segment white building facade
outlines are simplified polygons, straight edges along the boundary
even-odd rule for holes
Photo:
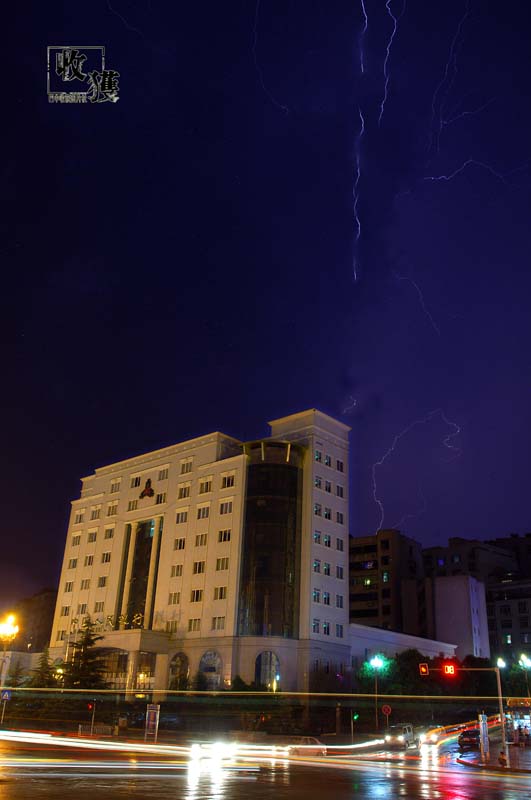
[[[106,656],[107,681],[118,689],[146,691],[185,687],[194,679],[211,688],[229,687],[237,674],[246,682],[289,690],[307,690],[312,670],[331,668],[346,672],[350,663],[348,611],[348,426],[313,409],[270,422],[271,437],[245,443],[217,432],[97,469],[82,481],[81,495],[72,505],[50,645],[51,657],[68,659],[71,644],[87,616],[96,624]]]

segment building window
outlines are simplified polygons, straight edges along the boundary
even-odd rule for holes
[[[315,633],[319,633],[320,631],[320,620],[316,618],[314,618],[312,624],[312,632]]]
[[[322,479],[320,476],[316,475],[314,479],[314,484],[315,488],[321,489],[322,487]]]
[[[178,499],[184,499],[189,497],[190,495],[190,485],[188,484],[186,485],[180,485],[178,488]]]
[[[344,570],[343,566],[337,565],[336,568],[336,578],[341,579],[345,578],[344,577]]]
[[[219,600],[226,599],[227,595],[227,587],[225,586],[214,587],[214,600]]]
[[[319,544],[321,543],[321,532],[319,531],[314,531],[313,537],[314,543]]]
[[[87,603],[79,603],[77,609],[77,614],[79,615],[83,615],[87,613]]]
[[[200,630],[200,618],[192,618],[188,620],[188,631],[191,632],[196,632]]]
[[[181,511],[176,513],[176,524],[180,524],[188,522],[187,521],[188,515],[188,511]]]
[[[115,504],[108,505],[107,514],[108,517],[112,516],[117,515],[118,511],[118,506],[115,502]]]
[[[390,576],[389,570],[388,572],[387,570],[382,572],[382,579],[383,583],[385,583],[389,582]]]
[[[510,606],[506,605],[502,606],[500,606],[500,615],[503,616],[511,616],[511,610]]]
[[[111,560],[111,552],[109,551],[102,553],[101,562],[102,563],[109,563]]]
[[[64,591],[65,593],[69,593],[73,591],[73,581],[67,581],[65,584]]]
[[[180,592],[176,591],[174,592],[169,593],[168,600],[168,605],[176,605],[180,603]]]
[[[222,476],[221,487],[221,489],[225,489],[234,487],[235,483],[235,477],[232,473],[231,475]]]
[[[324,462],[326,466],[330,467],[332,462],[331,456],[327,454],[325,456],[325,460]]]
[[[191,472],[192,470],[192,459],[188,459],[181,462],[181,466],[180,473],[183,474],[187,474]]]
[[[218,542],[229,542],[231,539],[231,529],[223,529],[225,530],[220,530],[218,533]]]
[[[509,645],[513,644],[512,643],[512,636],[511,634],[507,634],[503,637],[505,638],[505,643]]]
[[[313,602],[320,603],[320,589],[314,587],[312,596]]]
[[[233,508],[233,504],[232,501],[225,501],[220,504],[220,512],[219,512],[221,515],[228,514],[232,513]]]
[[[195,602],[201,602],[203,598],[203,589],[194,589],[192,590],[191,591],[191,598],[190,602],[194,603]]]
[[[84,511],[85,510],[76,512],[74,520],[74,524],[79,524],[84,522]]]
[[[136,476],[131,478],[130,487],[132,488],[136,488],[140,486],[141,480],[140,476]]]
[[[100,519],[101,511],[101,507],[99,506],[91,509],[90,520],[96,520]]]
[[[336,608],[338,608],[342,609],[344,606],[343,596],[341,595],[336,595]]]
[[[166,632],[169,633],[176,633],[178,629],[178,621],[176,620],[166,621]]]
[[[330,508],[326,507],[324,509],[324,518],[327,520],[331,520],[332,516],[332,511]]]
[[[115,493],[120,491],[121,484],[121,480],[117,479],[119,480],[114,480],[111,482],[110,489],[110,493]]]
[[[184,537],[180,537],[182,538],[175,538],[174,541],[174,550],[184,550],[185,548],[185,541],[186,541]]]
[[[104,601],[96,601],[94,607],[94,613],[102,613],[104,610]]]
[[[341,485],[337,484],[336,487],[336,496],[340,498],[343,498],[344,496],[344,487]]]
[[[134,500],[130,500],[128,503],[127,512],[137,510],[138,506],[138,500],[136,499]]]
[[[193,574],[203,574],[205,571],[205,562],[204,560],[202,561],[197,561],[193,562]]]
[[[445,558],[443,557],[439,557],[441,558],[437,558],[437,566],[440,567],[444,567],[446,562]]]
[[[330,481],[325,481],[325,492],[330,493],[331,493],[332,486]]]
[[[328,591],[324,591],[323,594],[323,604],[330,606],[330,594]]]
[[[330,623],[326,621],[324,622],[323,623],[323,634],[329,636],[330,634]]]
[[[344,517],[343,512],[338,512],[340,511],[336,512],[336,522],[339,524],[344,524]]]
[[[96,542],[97,538],[97,531],[89,531],[87,539],[89,543],[91,543]]]
[[[343,638],[343,625],[341,624],[336,624],[336,637],[339,638]]]
[[[500,624],[502,629],[512,629],[512,620],[508,619],[510,620],[502,620]]]
[[[223,558],[218,558],[216,561],[216,571],[228,570],[229,566],[229,558],[227,557],[221,557]]]
[[[83,579],[81,582],[81,590],[88,590],[90,587],[90,579]]]
[[[197,534],[195,538],[195,546],[197,547],[206,546],[207,542],[207,536],[206,532],[201,534]]]
[[[318,516],[322,516],[322,508],[321,504],[317,503],[315,503],[314,506],[314,515]]]
[[[105,576],[99,576],[98,579],[98,588],[102,588],[106,586],[107,584],[107,577]]]
[[[64,641],[66,638],[66,630],[58,630],[57,635],[57,641]]]
[[[158,476],[158,480],[160,481],[165,480],[168,478],[169,470],[168,468],[164,468],[160,470],[159,471]]]
[[[518,604],[518,613],[526,613],[528,609],[527,608],[527,602],[525,601],[519,601]]]
[[[93,565],[94,557],[92,554],[90,555],[85,556],[84,562],[84,566],[91,566]]]
[[[182,576],[183,572],[183,565],[181,564],[176,564],[171,566],[171,577],[178,577]]]
[[[344,543],[343,539],[339,538],[336,538],[336,549],[341,552],[345,551],[344,550]]]
[[[64,617],[65,616],[69,616],[70,612],[70,606],[62,606],[61,609],[60,616]]]
[[[344,471],[344,466],[343,461],[339,460],[336,460],[336,467],[337,471],[343,473]]]
[[[156,494],[156,498],[155,503],[157,504],[161,504],[166,503],[166,492],[162,492],[164,493],[160,493]]]
[[[330,548],[331,546],[331,536],[327,534],[326,533],[323,537],[323,545],[326,547]]]
[[[110,529],[105,529],[104,535],[104,539],[108,540],[114,537],[114,529],[112,528]]]
[[[210,493],[212,490],[212,480],[210,478],[199,482],[199,494]]]
[[[209,517],[209,506],[202,506],[197,508],[197,519],[205,519]]]
[[[322,453],[321,451],[316,449],[314,452],[314,460],[319,463],[323,462],[322,461]]]
[[[323,568],[323,574],[329,576],[331,575],[331,567],[329,563],[325,562],[324,561]]]
[[[72,541],[71,543],[73,547],[79,546],[81,541],[81,537],[80,535],[76,535],[72,537]]]
[[[316,573],[320,573],[321,571],[321,563],[320,559],[314,559],[313,564],[313,572]]]
[[[72,558],[74,559],[70,559],[68,563],[68,569],[73,569],[77,567],[77,558]]]
[[[225,617],[223,616],[212,617],[212,625],[211,629],[214,630],[224,630],[225,626]]]

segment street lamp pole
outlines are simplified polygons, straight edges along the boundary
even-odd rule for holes
[[[375,694],[375,720],[376,732],[379,728],[378,701],[378,671],[383,667],[384,663],[382,658],[378,656],[374,656],[369,662],[372,667],[374,671],[375,685],[374,696]]]
[[[502,747],[507,759],[507,765],[509,765],[509,754],[506,739],[506,733],[505,716],[503,708],[503,699],[501,686],[500,667],[499,665],[494,668],[496,675],[498,697],[499,711],[501,729]]]

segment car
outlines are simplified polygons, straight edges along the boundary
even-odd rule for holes
[[[327,753],[327,747],[315,737],[306,736],[300,738],[296,743],[288,746],[288,752],[290,755],[311,756],[325,756]]]
[[[384,736],[386,744],[389,748],[400,748],[407,749],[410,747],[420,747],[420,738],[414,730],[412,723],[404,723],[399,725],[393,725],[389,726]]]
[[[432,745],[438,744],[443,737],[448,735],[447,727],[440,725],[434,724],[425,728],[420,735],[420,739],[423,744]]]
[[[458,738],[457,742],[460,749],[464,749],[468,748],[475,749],[480,749],[480,732],[479,728],[470,728],[461,732]]]

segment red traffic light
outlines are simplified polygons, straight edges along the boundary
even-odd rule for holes
[[[428,676],[429,674],[429,669],[428,664],[424,662],[419,664],[419,672],[421,676]]]
[[[455,664],[451,663],[445,663],[443,666],[443,671],[445,675],[449,675],[453,676],[457,673],[456,672]]]
[[[89,703],[91,702],[87,703],[87,707],[90,712],[93,708],[93,703]]]

